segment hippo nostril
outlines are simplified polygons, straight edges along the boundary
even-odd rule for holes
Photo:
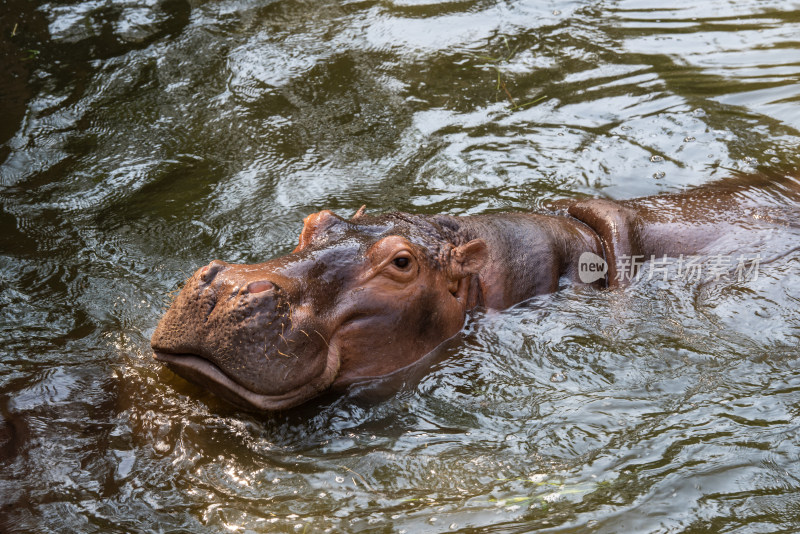
[[[216,276],[226,265],[225,263],[219,260],[214,260],[208,265],[201,269],[200,273],[200,277],[202,281],[206,283],[210,283]]]
[[[252,294],[254,294],[268,291],[273,290],[275,286],[271,282],[262,280],[260,281],[251,282],[247,287],[247,291]]]

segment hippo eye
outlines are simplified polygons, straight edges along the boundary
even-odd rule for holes
[[[406,269],[410,264],[410,259],[407,257],[398,257],[393,260],[393,264],[397,267],[401,269]]]

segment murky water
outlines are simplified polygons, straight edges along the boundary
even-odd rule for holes
[[[800,3],[758,1],[666,2],[337,1],[147,0],[44,2],[5,1],[0,8],[0,471],[0,530],[7,532],[340,532],[793,532],[800,529],[800,252],[763,265],[757,280],[665,285],[646,280],[623,292],[570,288],[500,313],[475,313],[463,331],[395,394],[382,398],[371,390],[322,399],[290,413],[262,418],[237,411],[153,362],[148,340],[171,293],[192,270],[214,258],[249,263],[291,251],[305,215],[325,207],[348,214],[359,208],[459,214],[538,208],[547,200],[582,194],[624,198],[684,188],[738,173],[792,174],[800,170]]]

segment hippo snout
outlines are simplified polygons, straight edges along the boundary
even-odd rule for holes
[[[328,368],[327,342],[319,327],[302,320],[295,312],[289,297],[277,280],[283,281],[280,274],[247,266],[234,265],[216,260],[200,269],[192,276],[157,326],[151,344],[156,358],[168,364],[175,372],[213,389],[223,389],[229,398],[232,391],[251,396],[284,396],[318,379]]]

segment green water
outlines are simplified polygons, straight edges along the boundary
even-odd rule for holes
[[[800,3],[749,0],[696,2],[310,1],[84,1],[39,3],[5,0],[0,7],[0,530],[7,532],[692,532],[795,532],[800,530],[800,253],[762,265],[757,281],[662,285],[644,280],[624,292],[568,288],[503,312],[475,312],[463,330],[395,393],[387,396],[366,389],[324,398],[288,413],[262,417],[238,411],[155,363],[148,339],[175,289],[192,271],[213,259],[252,263],[292,251],[305,215],[326,208],[348,215],[365,203],[369,210],[462,214],[538,209],[549,199],[589,195],[619,199],[678,190],[736,174],[797,175],[800,165]]]

